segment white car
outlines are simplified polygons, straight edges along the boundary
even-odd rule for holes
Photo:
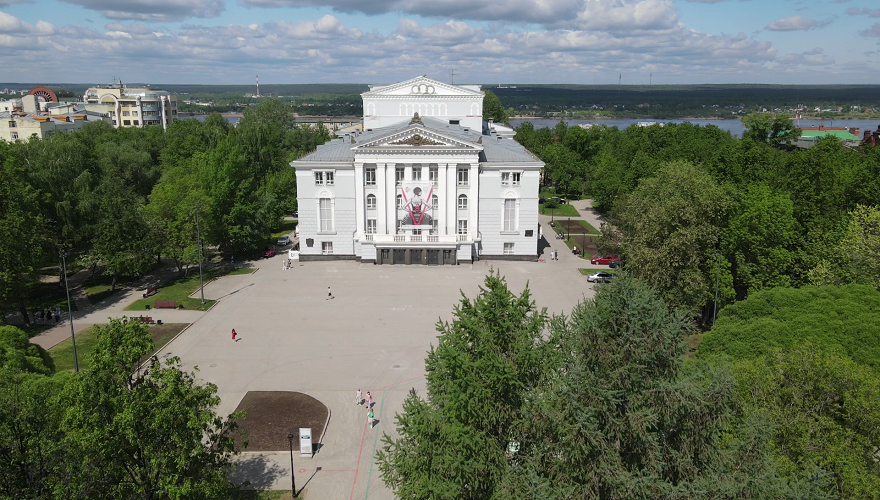
[[[278,238],[277,242],[277,246],[282,247],[286,246],[291,243],[290,242],[290,237],[287,235],[285,235]]]
[[[615,277],[613,274],[606,272],[597,272],[588,276],[587,279],[588,282],[608,282]]]

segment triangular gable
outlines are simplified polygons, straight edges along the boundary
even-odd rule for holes
[[[378,86],[365,93],[361,94],[364,97],[389,96],[420,95],[457,96],[482,96],[482,92],[459,86],[440,82],[424,76],[420,76],[406,81],[384,86]]]
[[[422,148],[429,149],[445,149],[481,151],[483,148],[481,144],[463,140],[425,126],[415,121],[405,128],[392,131],[358,144],[351,148],[354,152],[379,149],[388,150],[405,150]]]

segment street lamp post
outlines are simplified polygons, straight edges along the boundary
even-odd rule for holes
[[[295,475],[293,449],[294,434],[292,432],[287,435],[290,446],[291,473],[292,495],[293,498],[297,498],[297,493],[295,483]]]
[[[76,347],[75,335],[73,321],[72,308],[70,298],[66,269],[66,252],[62,251],[61,253],[63,270],[64,280],[66,292],[71,333],[75,371],[78,372],[78,361]]]
[[[568,219],[568,222],[566,226],[567,237],[567,241],[570,240],[570,216]]]
[[[203,283],[202,270],[202,244],[200,234],[200,226],[199,211],[200,207],[196,206],[197,232],[198,244],[199,264],[200,286],[201,300],[201,304],[204,305],[205,303]]]
[[[712,324],[714,325],[717,317],[719,288],[720,286],[720,262],[721,252],[715,252],[716,260],[716,286],[715,295],[713,316],[713,320]]]

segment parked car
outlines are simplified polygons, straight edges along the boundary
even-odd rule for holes
[[[558,204],[563,205],[567,203],[565,199],[558,197],[552,197],[549,199],[555,200]]]
[[[616,276],[612,274],[607,272],[597,272],[592,274],[587,277],[587,281],[594,283],[603,282],[608,283]]]
[[[291,241],[289,236],[287,235],[283,235],[277,240],[276,245],[279,247],[284,247],[288,245]]]
[[[274,246],[271,246],[267,247],[263,250],[262,255],[264,258],[268,258],[272,257],[276,255],[276,250]]]
[[[609,263],[609,267],[612,268],[618,268],[620,267],[620,263],[619,259],[615,258]]]
[[[607,255],[602,257],[595,257],[591,259],[591,264],[606,265],[610,265],[614,261],[618,260],[617,256],[611,255]]]

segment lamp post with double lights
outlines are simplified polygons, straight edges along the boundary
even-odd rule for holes
[[[292,498],[297,498],[297,493],[295,483],[295,476],[293,448],[293,441],[295,436],[292,432],[288,433],[287,437],[289,441],[290,447],[291,474],[292,494]]]
[[[66,271],[66,252],[61,251],[62,263],[65,287],[66,291],[70,327],[71,331],[71,337],[72,341],[75,372],[78,372],[78,361],[76,347],[75,335],[73,321],[72,308],[70,298],[69,289]]]

